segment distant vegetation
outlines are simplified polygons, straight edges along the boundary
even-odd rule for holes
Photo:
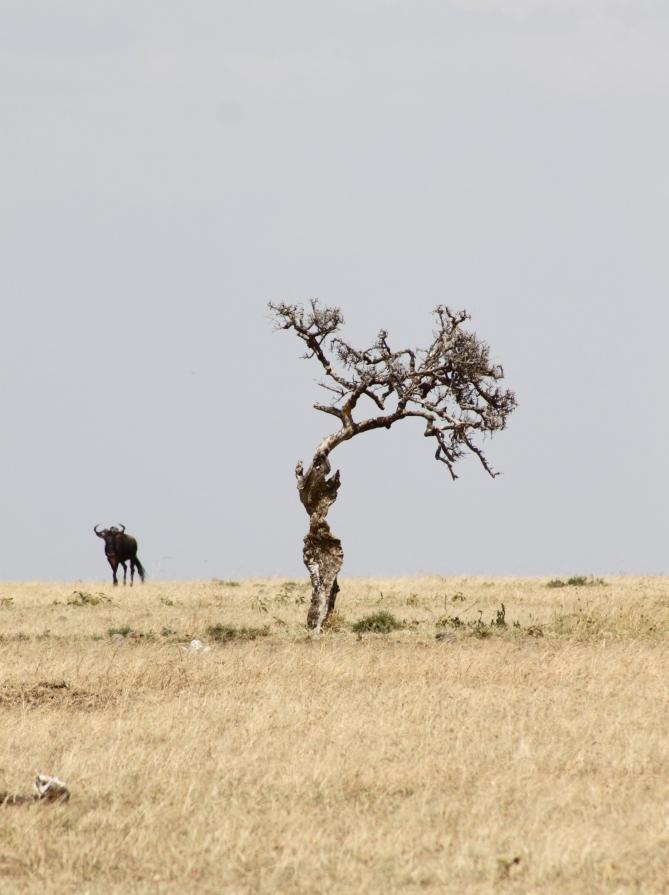
[[[546,584],[546,587],[551,588],[576,587],[598,587],[607,586],[606,581],[601,578],[597,578],[590,576],[584,576],[580,575],[571,577],[565,581],[557,578],[549,580]]]
[[[509,625],[506,619],[506,605],[502,602],[488,622],[484,621],[482,609],[478,613],[478,618],[465,620],[456,615],[444,615],[439,618],[436,623],[437,628],[449,628],[462,631],[483,638],[509,629]],[[543,630],[541,626],[534,624],[524,626],[517,620],[512,623],[511,627],[514,632],[523,633],[529,636],[539,637],[543,636]],[[439,633],[436,639],[441,639]]]

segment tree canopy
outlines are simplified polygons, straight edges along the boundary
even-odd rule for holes
[[[315,453],[326,456],[339,444],[361,433],[380,428],[389,428],[399,420],[415,418],[425,421],[424,436],[436,439],[435,458],[446,464],[452,477],[456,479],[455,464],[466,453],[474,454],[491,476],[496,476],[483,451],[483,437],[505,428],[507,418],[517,405],[513,391],[500,385],[504,375],[501,365],[492,362],[488,345],[462,325],[471,317],[466,311],[454,312],[443,304],[433,311],[435,323],[430,344],[424,349],[391,347],[389,333],[382,329],[373,344],[366,348],[356,349],[337,335],[345,321],[339,307],[321,307],[316,299],[304,306],[295,304],[269,304],[279,328],[294,331],[307,347],[305,357],[316,359],[325,373],[319,384],[329,395],[328,403],[315,403],[314,408],[339,419],[340,428],[323,439]]]

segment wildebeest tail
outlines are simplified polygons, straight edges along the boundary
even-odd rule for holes
[[[141,581],[144,582],[146,575],[145,569],[141,563],[138,558],[135,558],[134,562],[137,570],[139,574]]]

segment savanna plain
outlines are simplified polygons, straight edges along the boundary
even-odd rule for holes
[[[63,893],[350,893],[419,892],[476,893],[669,893],[669,578],[599,578],[575,577],[571,580],[470,578],[344,579],[332,625],[320,636],[304,628],[309,590],[307,581],[265,580],[148,583],[129,589],[96,582],[0,584],[0,791],[29,794],[35,771],[59,775],[71,789],[68,804],[0,804],[0,891]]]

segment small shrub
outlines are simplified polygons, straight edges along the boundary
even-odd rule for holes
[[[505,618],[506,612],[504,603],[500,603],[501,608],[497,610],[494,620],[493,619],[489,625],[504,628],[508,627]]]
[[[82,591],[74,591],[71,598],[67,600],[67,605],[74,606],[95,606],[101,603],[112,603],[111,599],[103,593],[93,594]]]
[[[605,579],[589,576],[577,575],[569,577],[566,581],[559,579],[552,579],[547,582],[546,587],[551,588],[576,587],[593,586],[607,586]]]
[[[233,580],[225,580],[217,578],[213,578],[212,583],[219,586],[228,587],[240,587],[240,582]]]
[[[398,630],[404,628],[404,623],[395,618],[389,611],[380,611],[364,617],[353,624],[351,629],[356,633],[388,633],[394,630]]]
[[[261,628],[243,626],[238,628],[237,627],[220,624],[207,627],[207,634],[210,639],[217,642],[228,642],[234,640],[254,640],[260,637],[266,636],[270,633],[269,626],[264,626]]]
[[[496,609],[493,617],[487,623],[483,618],[483,612],[479,609],[479,617],[474,620],[464,620],[455,615],[443,615],[436,621],[437,628],[450,628],[463,631],[474,636],[482,638],[488,637],[494,634],[499,634],[509,629],[509,624],[506,618],[506,608],[504,603],[500,603],[500,607]],[[512,631],[534,637],[543,637],[543,631],[539,625],[531,625],[525,628],[517,620],[512,623]]]
[[[465,623],[457,616],[443,616],[438,619],[436,623],[437,627],[444,627],[459,628],[463,627]]]
[[[491,620],[489,624],[487,624],[483,621],[482,610],[479,610],[479,618],[475,621],[469,623],[468,627],[473,635],[482,638],[490,637],[496,624],[496,620]],[[505,622],[503,627],[506,627]]]
[[[11,607],[14,601],[14,597],[2,597],[0,600],[0,608],[7,608]]]

